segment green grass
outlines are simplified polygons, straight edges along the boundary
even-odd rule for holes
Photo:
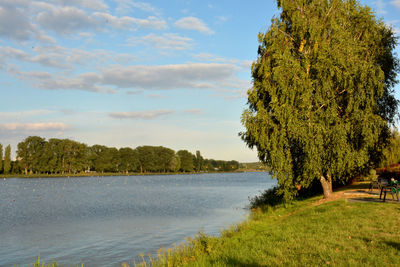
[[[166,266],[329,266],[400,266],[400,203],[362,202],[351,202],[345,199],[341,199],[319,205],[311,205],[319,197],[296,202],[286,207],[267,208],[254,210],[251,217],[247,222],[234,226],[230,229],[222,232],[220,237],[212,237],[201,234],[174,249],[160,250],[158,254],[158,260],[142,265]]]
[[[33,264],[30,264],[27,266],[32,267],[60,267],[60,265],[54,262],[48,264],[40,260],[40,255],[39,253],[38,258]],[[81,267],[85,267],[87,266],[83,263],[79,264],[81,265],[70,265],[68,266]],[[20,266],[18,265],[14,265],[14,267]]]

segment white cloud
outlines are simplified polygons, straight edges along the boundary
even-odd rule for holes
[[[140,38],[130,38],[128,41],[128,45],[133,45],[142,44],[147,46],[151,46],[157,49],[166,50],[186,50],[192,48],[193,39],[187,37],[183,37],[173,33],[155,34],[152,33],[147,35]]]
[[[241,66],[242,67],[243,67],[243,63],[247,63],[249,61],[241,61],[236,59],[226,58],[216,55],[209,53],[200,53],[192,55],[194,59],[204,62],[215,62],[232,64],[236,64]]]
[[[208,63],[210,64],[201,63],[197,64],[181,64],[173,65],[151,66],[115,66],[102,70],[102,83],[106,85],[112,85],[121,88],[150,89],[156,89],[160,90],[167,89],[204,88],[204,83],[213,86],[224,81],[231,79],[236,69],[235,65],[226,64]]]
[[[0,36],[6,37],[12,39],[19,41],[25,41],[29,39],[33,32],[34,28],[22,10],[13,6],[9,6],[5,5],[0,7]]]
[[[10,112],[0,112],[0,119],[4,121],[7,120],[13,120],[15,121],[17,119],[25,119],[34,117],[39,116],[46,115],[54,113],[54,111],[42,109],[38,110],[30,110],[26,111]]]
[[[121,63],[130,63],[137,58],[129,54],[120,54],[102,50],[87,51],[74,48],[67,48],[53,45],[51,46],[39,46],[32,49],[29,54],[21,50],[10,47],[0,47],[0,57],[4,58],[8,60],[15,59],[25,62],[36,63],[48,67],[53,67],[67,69],[71,69],[75,66],[81,66],[89,62],[94,65],[97,65],[105,62],[110,63],[110,62]]]
[[[40,2],[33,5],[39,13],[36,18],[37,22],[44,28],[52,31],[58,34],[67,34],[78,33],[82,31],[93,30],[99,31],[107,29],[108,27],[127,30],[135,30],[138,28],[144,28],[165,29],[167,26],[165,21],[154,16],[150,16],[144,19],[131,17],[129,16],[118,17],[105,12],[100,12],[88,13],[87,11],[74,6],[57,6],[46,3]]]
[[[45,11],[38,14],[37,19],[38,23],[45,29],[49,29],[59,34],[70,34],[78,31],[85,30],[98,27],[98,21],[94,18],[82,10],[75,7],[57,7],[53,6],[51,10]]]
[[[34,86],[41,89],[54,90],[60,89],[73,90],[78,90],[96,92],[105,92],[108,88],[97,85],[100,78],[99,74],[93,73],[86,73],[80,74],[75,77],[67,77],[54,75],[48,72],[32,71],[24,72],[17,69],[13,67],[9,67],[8,71],[17,77],[22,80],[26,80],[32,82]]]
[[[38,82],[37,87],[43,89],[53,90],[58,89],[78,90],[96,92],[105,92],[108,88],[103,87],[98,85],[97,84],[100,78],[99,74],[93,73],[84,73],[77,76],[73,78],[52,76],[51,78],[45,79],[40,79]]]
[[[194,17],[184,17],[175,22],[175,26],[182,29],[193,30],[200,31],[198,32],[209,34],[214,34],[214,30],[213,32],[203,21],[198,18]]]
[[[400,0],[395,0],[391,2],[391,4],[398,8],[400,8]]]
[[[148,3],[136,1],[128,0],[116,0],[117,4],[116,12],[123,14],[135,12],[135,9],[138,9],[147,12],[155,14],[159,14],[158,10],[155,7]]]
[[[64,123],[60,122],[51,122],[49,123],[10,123],[0,124],[0,129],[10,131],[60,131],[65,130],[69,128],[69,126]]]
[[[116,89],[151,90],[194,89],[210,89],[219,90],[224,89],[228,91],[246,83],[235,76],[236,72],[241,69],[234,64],[208,63],[190,63],[183,64],[152,66],[141,65],[127,66],[115,65],[101,68],[98,72],[89,72],[83,73],[73,76],[66,74],[54,74],[44,71],[22,71],[13,65],[8,65],[7,71],[22,80],[26,80],[38,88],[52,90],[62,89],[67,90],[79,90],[95,92],[110,92]],[[25,58],[25,54],[18,51],[14,51],[15,54]]]
[[[216,18],[219,23],[223,23],[229,20],[229,18],[225,16],[217,16]]]
[[[167,25],[165,21],[154,16],[150,16],[145,19],[140,19],[126,16],[122,17],[117,17],[110,14],[106,13],[95,12],[92,17],[98,20],[98,24],[105,26],[109,25],[115,28],[132,30],[136,30],[138,28],[151,28],[160,30],[162,29],[166,29]]]
[[[113,118],[122,119],[145,119],[145,120],[158,118],[159,117],[163,117],[174,113],[174,111],[170,110],[151,110],[149,111],[129,112],[113,112],[109,113],[109,116]]]
[[[0,0],[0,37],[4,37],[19,41],[26,41],[33,38],[42,42],[55,43],[55,39],[46,34],[45,30],[49,30],[57,34],[79,34],[83,31],[103,31],[109,28],[128,30],[134,30],[141,28],[166,29],[168,24],[162,19],[155,16],[149,16],[146,18],[137,18],[129,16],[118,17],[108,13],[108,5],[102,0],[44,0],[40,1],[16,0]],[[133,2],[130,4],[143,10],[153,10],[151,6],[145,3],[139,2]],[[98,12],[90,13],[90,10],[94,10]]]
[[[108,9],[107,3],[106,5],[103,0],[51,0],[51,2],[56,2],[63,5],[74,5],[79,6],[83,8],[97,10],[104,10]]]

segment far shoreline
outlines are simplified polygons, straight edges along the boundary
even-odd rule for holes
[[[81,178],[88,177],[86,178],[95,177],[102,177],[125,176],[137,176],[172,175],[182,175],[197,174],[232,173],[236,173],[259,172],[268,172],[267,170],[243,169],[232,171],[229,172],[227,171],[219,171],[197,172],[178,172],[172,173],[168,172],[164,173],[149,172],[143,173],[138,173],[134,172],[128,173],[109,173],[107,172],[103,173],[93,172],[87,173],[65,174],[27,174],[29,175],[21,174],[1,174],[0,179],[11,179],[15,178],[20,179],[27,179],[50,178],[76,178],[83,177]]]

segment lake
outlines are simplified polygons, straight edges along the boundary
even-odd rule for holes
[[[41,259],[49,262],[53,260],[61,264],[78,264],[83,261],[88,266],[121,266],[122,261],[132,265],[134,260],[138,261],[138,254],[154,253],[161,247],[172,247],[174,243],[183,242],[185,237],[193,236],[201,230],[207,234],[218,235],[221,229],[245,219],[247,214],[245,208],[248,203],[248,198],[257,195],[276,184],[276,180],[271,180],[267,173],[228,173],[185,175],[118,176],[110,177],[54,178],[23,179],[15,178],[0,181],[0,266],[12,266],[16,264],[23,266],[33,263],[39,254]]]

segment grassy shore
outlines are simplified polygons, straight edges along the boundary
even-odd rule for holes
[[[384,203],[372,196],[365,197],[359,197],[357,193],[348,195],[343,190],[337,192],[333,201],[321,201],[321,196],[295,202],[289,206],[263,207],[253,210],[251,218],[247,221],[221,233],[221,237],[213,237],[200,234],[186,243],[173,249],[161,249],[155,259],[139,264],[142,266],[267,266],[400,266],[400,203],[389,201]],[[365,183],[343,189],[346,191],[365,188]]]

